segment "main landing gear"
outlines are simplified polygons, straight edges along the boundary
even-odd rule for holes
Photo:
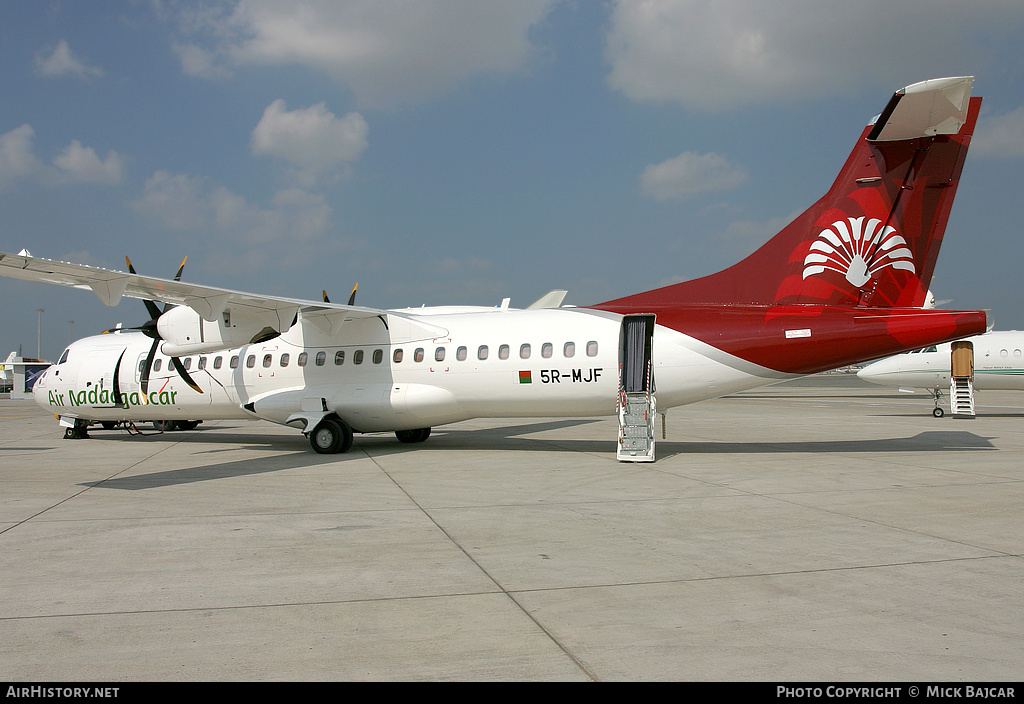
[[[177,420],[158,420],[153,422],[153,426],[157,431],[166,432],[177,430],[192,430],[198,426],[202,421]]]
[[[330,418],[324,418],[309,435],[311,445],[315,452],[322,454],[346,453],[351,447],[353,440],[353,433],[351,428],[342,421]]]
[[[313,450],[320,454],[328,454],[345,453],[350,449],[353,441],[353,431],[346,423],[336,418],[323,418],[308,435]],[[402,443],[417,443],[425,441],[430,435],[431,427],[418,429],[395,431],[396,438]]]
[[[400,430],[395,432],[396,437],[400,442],[407,443],[416,443],[425,441],[430,436],[431,428],[426,428],[409,430]]]

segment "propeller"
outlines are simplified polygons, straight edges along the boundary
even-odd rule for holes
[[[348,300],[348,305],[350,306],[354,305],[356,293],[358,287],[358,283],[356,283],[353,288],[351,292],[350,296]],[[330,301],[326,290],[323,290],[322,293],[323,299],[325,303],[329,303]]]
[[[144,303],[150,316],[150,320],[138,327],[121,329],[134,329],[139,330],[154,340],[145,360],[141,375],[141,390],[144,398],[148,397],[148,391],[149,379],[157,349],[162,340],[157,329],[157,320],[173,306],[166,303],[162,311],[153,300],[144,299]],[[182,363],[177,357],[171,357],[171,363],[178,374],[186,384],[199,393],[203,393],[203,391],[187,372]],[[176,282],[180,280],[187,257],[182,262],[174,278]],[[129,273],[137,275],[130,259],[126,257]]]

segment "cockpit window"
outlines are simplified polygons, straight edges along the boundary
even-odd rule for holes
[[[62,364],[66,362],[68,358],[69,353],[70,349],[65,349],[59,361],[58,360],[58,364]]]

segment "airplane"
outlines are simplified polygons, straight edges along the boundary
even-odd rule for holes
[[[860,378],[879,385],[898,387],[912,392],[916,387],[929,390],[935,402],[934,417],[942,417],[945,411],[939,406],[943,389],[950,389],[951,359],[951,343],[944,343],[893,356],[868,365],[857,372]],[[966,342],[972,343],[974,358],[974,388],[978,390],[1024,390],[1024,331],[990,331],[983,334],[966,338]]]
[[[4,362],[0,363],[0,392],[9,392],[13,387],[13,379],[14,363],[17,356],[17,351],[12,351]]]
[[[49,362],[38,359],[21,357],[19,351],[12,351],[4,361],[0,362],[0,393],[9,393],[13,399],[30,398],[33,385],[38,377],[50,366]]]
[[[425,442],[433,427],[479,417],[619,416],[618,460],[654,461],[654,417],[667,409],[984,332],[986,312],[922,309],[982,99],[971,95],[973,76],[931,79],[897,90],[881,113],[864,128],[829,191],[746,259],[715,274],[583,307],[561,305],[565,291],[554,291],[527,308],[450,306],[385,310],[320,301],[260,295],[182,282],[136,274],[130,263],[128,273],[0,252],[0,274],[92,291],[109,307],[127,296],[145,301],[149,322],[73,342],[34,387],[35,401],[54,412],[68,437],[85,437],[91,423],[260,419],[301,430],[317,454],[347,452],[356,433],[393,432],[402,443]],[[631,258],[628,242],[617,256]]]

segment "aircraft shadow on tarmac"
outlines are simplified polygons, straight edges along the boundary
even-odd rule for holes
[[[524,435],[600,422],[593,420],[564,420],[480,429],[438,429],[424,445],[401,444],[392,436],[377,434],[362,436],[350,452],[344,455],[317,455],[311,452],[301,436],[268,436],[265,443],[254,443],[252,435],[210,434],[203,438],[201,434],[193,434],[186,442],[238,443],[238,447],[208,451],[217,452],[240,449],[286,451],[278,454],[115,478],[81,485],[102,488],[137,490],[296,469],[319,465],[338,464],[367,457],[415,452],[506,451],[564,452],[578,454],[594,454],[615,463],[614,439],[607,440],[528,437]],[[900,438],[845,440],[724,442],[714,441],[658,441],[657,454],[661,461],[679,455],[815,454],[996,451],[991,439],[961,430],[936,430]],[[648,466],[623,463],[624,470]],[[495,471],[508,471],[497,464]]]

